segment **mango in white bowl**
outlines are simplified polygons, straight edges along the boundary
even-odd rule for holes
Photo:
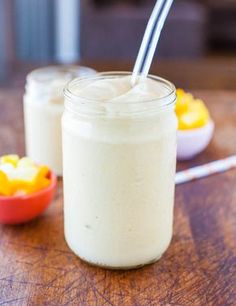
[[[207,147],[209,143],[212,138],[214,130],[214,124],[211,118],[208,110],[206,106],[202,100],[196,99],[190,94],[181,89],[177,89],[176,113],[178,120],[177,145],[177,158],[180,160],[188,160],[192,158],[201,152]]]

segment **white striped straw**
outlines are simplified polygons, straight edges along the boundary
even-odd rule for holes
[[[176,174],[175,180],[176,184],[180,184],[195,180],[201,178],[206,177],[213,174],[220,173],[224,172],[232,168],[236,167],[236,155],[220,160],[211,162],[207,164],[191,168],[187,170],[181,171],[177,173]]]
[[[135,64],[132,75],[131,81],[133,85],[136,83],[137,77],[140,75],[144,77],[148,75],[153,58],[160,36],[162,29],[170,9],[173,2],[173,0],[157,0],[156,4],[151,15],[146,28],[145,32],[137,58]]]

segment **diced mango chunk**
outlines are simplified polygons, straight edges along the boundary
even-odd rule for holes
[[[4,164],[9,163],[13,165],[15,168],[17,165],[19,160],[19,156],[15,154],[9,154],[11,155],[6,155],[2,156],[0,160],[1,164]]]
[[[177,89],[177,94],[176,111],[177,115],[182,113],[188,111],[189,105],[191,102],[193,98],[191,94],[187,94],[181,89]]]
[[[194,99],[194,97],[190,94],[181,89],[177,89],[176,116],[177,114],[178,120],[178,127],[180,130],[184,130],[198,128],[202,127],[207,124],[210,118],[209,112],[208,111],[203,101],[199,99]]]
[[[34,163],[30,158],[26,157],[20,158],[16,155],[6,155],[0,158],[0,195],[8,196],[13,195],[18,195],[29,194],[40,190],[47,187],[50,183],[50,179],[48,177],[49,169],[45,166],[39,166]]]
[[[4,172],[0,170],[0,194],[6,196],[10,196],[12,194],[12,190],[10,184],[10,183],[7,176]]]

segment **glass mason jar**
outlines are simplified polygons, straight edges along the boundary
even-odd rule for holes
[[[64,108],[63,88],[68,81],[76,77],[86,75],[90,75],[96,72],[92,69],[85,67],[65,65],[66,66],[50,66],[37,69],[28,74],[27,78],[26,89],[24,97],[24,114],[25,130],[26,154],[36,162],[47,165],[58,175],[62,175],[62,160],[61,127],[61,118]]]
[[[108,80],[120,78],[129,75],[129,73],[115,72],[111,73],[101,73],[94,77],[76,79],[70,82],[65,89],[65,109],[62,120],[63,152],[64,210],[65,238],[70,248],[82,259],[92,264],[108,268],[119,269],[125,269],[136,268],[154,262],[159,259],[166,250],[172,238],[175,177],[176,161],[176,139],[177,121],[174,108],[176,99],[175,87],[169,82],[161,78],[149,75],[149,79],[166,91],[164,96],[153,98],[148,101],[125,101],[125,97],[121,103],[104,102],[80,96],[78,89],[99,80]]]

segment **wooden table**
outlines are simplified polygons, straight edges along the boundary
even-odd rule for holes
[[[62,185],[60,181],[55,200],[47,211],[39,218],[27,224],[18,226],[8,226],[0,225],[0,305],[123,305],[235,305],[236,301],[236,170],[232,170],[225,173],[217,175],[176,187],[174,235],[172,242],[164,257],[158,262],[138,270],[128,271],[111,271],[92,267],[78,259],[68,248],[63,238]],[[216,125],[216,132],[213,140],[206,151],[190,162],[178,164],[179,169],[221,158],[236,153],[235,129],[236,125],[236,91],[210,90],[195,90],[195,93],[206,101]],[[0,88],[0,154],[15,152],[24,155],[23,136],[22,107],[21,103],[23,90],[21,81],[20,86]]]

